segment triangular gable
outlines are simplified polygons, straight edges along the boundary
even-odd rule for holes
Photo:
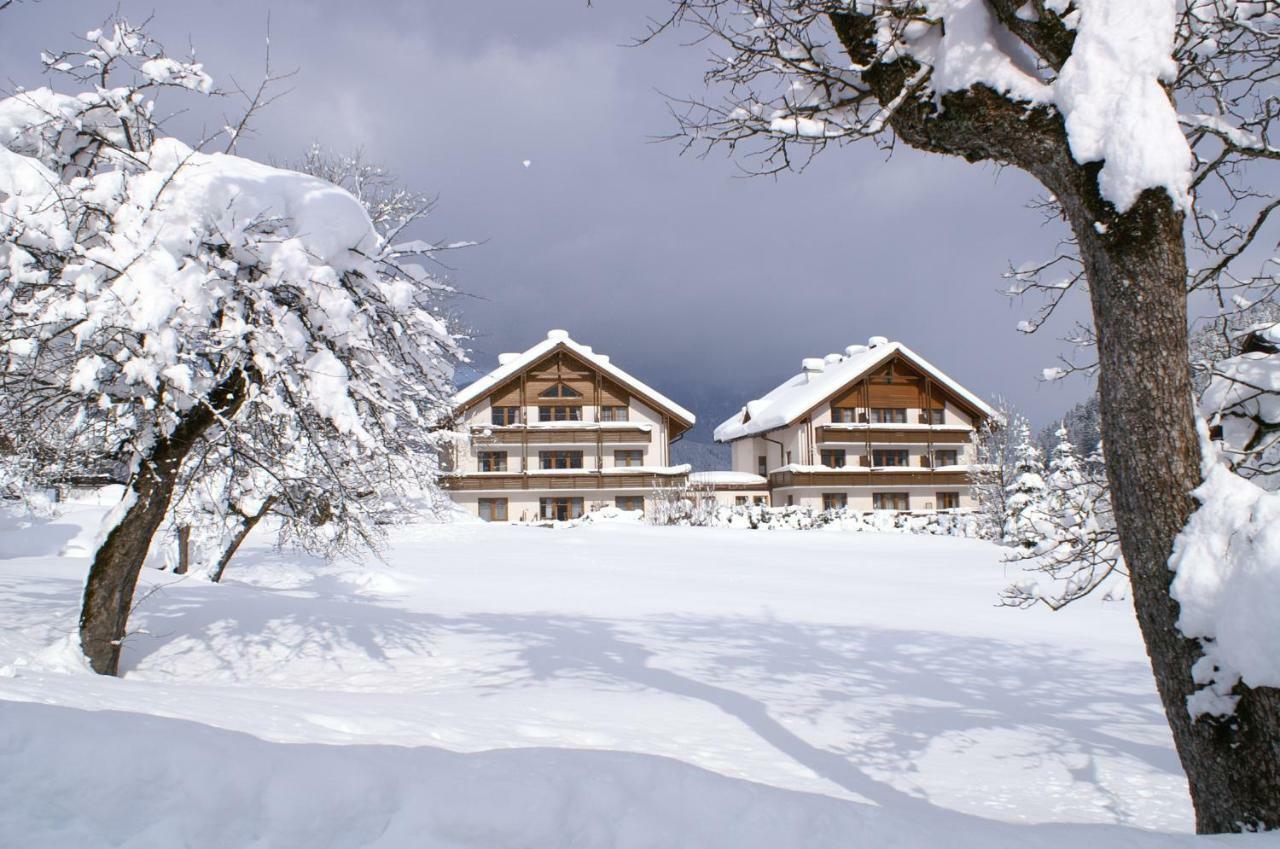
[[[827,365],[815,375],[802,374],[794,376],[758,400],[751,402],[737,414],[715,429],[715,439],[723,443],[787,427],[804,419],[823,406],[843,396],[850,406],[863,406],[849,395],[870,376],[879,374],[889,363],[902,362],[908,367],[903,376],[908,378],[908,371],[916,376],[929,378],[932,389],[979,419],[999,417],[995,410],[903,344],[892,342],[855,352],[851,346],[849,355]],[[918,406],[914,403],[882,403],[881,406]]]
[[[455,394],[453,401],[456,411],[461,412],[492,395],[510,395],[513,388],[518,398],[520,375],[536,371],[544,364],[559,356],[569,358],[568,362],[576,363],[578,368],[562,369],[556,380],[548,380],[545,386],[533,392],[533,387],[526,387],[527,403],[536,404],[547,399],[539,398],[539,391],[560,380],[572,386],[587,373],[600,375],[601,404],[624,403],[627,394],[633,395],[658,412],[672,418],[671,433],[673,437],[691,428],[697,420],[694,414],[647,386],[590,349],[575,342],[561,331],[552,331],[546,339],[478,379]],[[594,398],[593,392],[583,394],[588,401]]]

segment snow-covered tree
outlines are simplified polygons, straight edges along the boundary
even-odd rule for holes
[[[1043,516],[1046,486],[1043,477],[1043,468],[1039,451],[1032,440],[1028,423],[1024,420],[1018,424],[1015,443],[1013,449],[1014,461],[1010,480],[1005,489],[1005,514],[1003,524],[1003,539],[1011,545],[1026,549],[1034,547],[1038,535],[1037,527]]]
[[[1079,458],[1065,422],[1056,430],[1057,440],[1050,459],[1047,480],[1039,494],[1034,518],[1023,522],[1022,546],[1011,559],[1021,563],[1029,574],[1028,578],[1015,582],[1003,592],[1003,603],[1023,607],[1039,603],[1058,609],[1101,588],[1112,597],[1123,596],[1125,576],[1110,506],[1110,494],[1105,479],[1105,465],[1101,460],[1101,447],[1087,463]]]
[[[294,439],[288,426],[268,416],[256,422],[251,418],[263,410],[250,408],[240,426],[228,433],[219,432],[185,465],[168,535],[181,546],[185,541],[192,568],[218,582],[247,534],[269,514],[278,522],[279,541],[295,543],[310,553],[328,557],[378,542],[386,525],[414,514],[408,507],[435,509],[430,483],[412,496],[397,482],[401,471],[372,454],[361,458],[343,456],[338,464],[332,453],[307,451],[308,442]],[[315,144],[291,167],[348,190],[364,207],[385,248],[387,263],[409,257],[435,261],[440,253],[472,244],[464,242],[439,243],[403,240],[406,230],[424,221],[435,206],[432,198],[405,188],[393,176],[358,152],[350,155],[330,154]],[[424,304],[443,317],[453,290],[440,285],[423,289]],[[423,452],[433,451],[432,445],[423,444]]]
[[[1280,158],[1273,144],[1280,115],[1280,4],[1222,0],[673,0],[665,27],[695,26],[698,44],[715,43],[708,79],[724,99],[691,101],[680,111],[681,131],[690,145],[720,145],[754,154],[757,171],[778,171],[832,145],[861,139],[1020,168],[1040,182],[1071,233],[1063,253],[1019,273],[1019,288],[1044,293],[1048,306],[1024,328],[1033,331],[1069,293],[1087,283],[1115,520],[1133,582],[1134,601],[1167,716],[1188,776],[1200,831],[1236,831],[1252,826],[1280,827],[1280,689],[1243,686],[1231,729],[1190,716],[1185,706],[1198,687],[1192,670],[1205,652],[1205,643],[1181,631],[1169,564],[1175,542],[1197,506],[1190,496],[1203,479],[1188,360],[1188,289],[1252,287],[1258,275],[1238,270],[1257,254],[1249,248],[1274,230],[1273,213],[1280,207],[1259,170]],[[1198,269],[1188,270],[1187,237],[1193,240]]]
[[[1058,432],[1060,427],[1065,426],[1078,456],[1087,457],[1102,440],[1100,400],[1095,390],[1088,398],[1070,407],[1057,421],[1045,426],[1037,434],[1036,441],[1043,454],[1051,457],[1053,452],[1059,441]]]
[[[198,62],[170,57],[142,31],[119,19],[87,35],[83,49],[44,57],[47,68],[77,83],[75,95],[34,88],[0,101],[0,340],[7,363],[0,384],[0,417],[20,425],[19,450],[63,450],[124,458],[131,473],[126,497],[109,515],[87,579],[80,624],[81,645],[96,672],[114,674],[139,571],[172,501],[184,465],[210,438],[238,439],[245,428],[274,428],[309,464],[329,460],[352,505],[359,501],[358,474],[347,480],[342,471],[382,465],[395,471],[382,479],[429,479],[435,466],[428,433],[447,405],[456,343],[430,306],[437,283],[379,237],[359,200],[324,180],[229,155],[204,153],[162,133],[156,119],[156,94],[164,89],[209,93],[213,83]],[[269,471],[279,458],[258,458]]]
[[[970,466],[969,476],[984,537],[994,539],[1001,539],[1007,515],[1007,490],[1014,477],[1017,458],[1017,438],[1029,425],[1023,415],[1007,399],[997,398],[993,404],[999,416],[985,421],[974,438],[975,463]]]

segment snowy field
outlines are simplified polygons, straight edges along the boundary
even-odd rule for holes
[[[413,527],[397,533],[385,563],[323,565],[251,545],[219,586],[149,570],[145,575],[119,681],[85,673],[69,643],[98,508],[84,507],[41,527],[0,532],[0,836],[3,846],[88,847],[565,847],[690,848],[1280,846],[1274,837],[1194,838],[1186,791],[1128,604],[1087,601],[1062,613],[1011,611],[993,606],[1006,575],[997,547],[971,540],[832,532],[744,531],[609,524],[558,530],[460,524]]]

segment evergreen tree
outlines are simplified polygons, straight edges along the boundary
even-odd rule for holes
[[[1029,425],[1024,421],[1018,425],[1013,478],[1006,490],[1006,517],[1004,523],[1004,538],[1007,543],[1024,548],[1032,548],[1036,543],[1036,525],[1042,514],[1046,486],[1043,477],[1043,470],[1039,450],[1032,441]]]
[[[1100,443],[1087,462],[1080,461],[1065,422],[1057,431],[1058,440],[1051,457],[1046,484],[1034,520],[1023,522],[1024,532],[1019,553],[1010,559],[1023,561],[1031,577],[1013,584],[1003,592],[1003,603],[1024,608],[1039,603],[1058,609],[1104,586],[1122,582],[1125,575],[1111,510],[1110,491],[1106,483]],[[1116,595],[1116,587],[1109,587],[1107,595]]]

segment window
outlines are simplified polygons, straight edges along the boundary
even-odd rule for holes
[[[889,424],[906,424],[906,408],[874,408],[870,410],[870,421],[874,423]]]
[[[936,495],[937,510],[952,510],[959,509],[959,492],[937,492]]]
[[[629,420],[629,411],[627,406],[602,406],[600,409],[600,421],[605,422],[625,422]]]
[[[539,406],[539,422],[582,421],[582,406]]]
[[[645,507],[644,502],[644,497],[636,495],[628,495],[626,496],[617,496],[615,499],[615,505],[619,510],[628,511],[644,511]]]
[[[735,496],[735,506],[740,507],[744,507],[748,506],[749,500],[747,496]]]
[[[583,451],[578,451],[539,451],[540,469],[583,469]]]
[[[823,449],[821,452],[821,465],[831,468],[843,468],[846,464],[846,451],[843,449]]]
[[[555,497],[553,498],[540,498],[540,515],[543,520],[554,521],[566,521],[579,518],[583,515],[583,497]]]
[[[794,506],[794,497],[791,495],[787,495],[786,500],[786,506],[791,507],[789,506]]]
[[[478,456],[479,469],[483,472],[504,472],[508,470],[507,459],[507,452],[503,451],[479,451]]]
[[[834,407],[832,410],[832,419],[833,423],[856,423],[856,409],[852,408],[844,408]]]
[[[786,464],[789,465],[792,463],[792,452],[789,450],[786,451],[785,460]]]
[[[874,510],[891,510],[904,511],[909,510],[909,497],[907,493],[873,493],[872,498]]]
[[[823,511],[842,510],[847,507],[847,495],[844,493],[822,493]]]
[[[508,498],[480,498],[478,504],[479,517],[486,522],[504,522],[508,520]]]
[[[539,398],[581,398],[582,394],[566,384],[562,383],[557,383],[539,394]]]
[[[614,450],[614,462],[615,466],[624,467],[643,466],[643,451],[638,449],[634,450],[629,449],[627,450]]]
[[[931,409],[926,411],[925,415],[927,423],[933,425],[941,425],[945,424],[945,409]]]
[[[900,467],[909,465],[909,451],[906,449],[875,449],[873,452],[873,466],[880,467]]]
[[[942,450],[935,450],[934,454],[935,460],[934,462],[935,466],[953,466],[958,464],[958,451],[955,449],[946,449]]]
[[[767,476],[768,472],[767,463],[767,456],[762,455],[757,458],[758,475],[763,476]]]
[[[496,406],[491,408],[491,424],[498,426],[504,426],[519,424],[519,407],[515,406]]]
[[[761,506],[767,506],[767,496],[754,496],[752,500],[754,505]]]

